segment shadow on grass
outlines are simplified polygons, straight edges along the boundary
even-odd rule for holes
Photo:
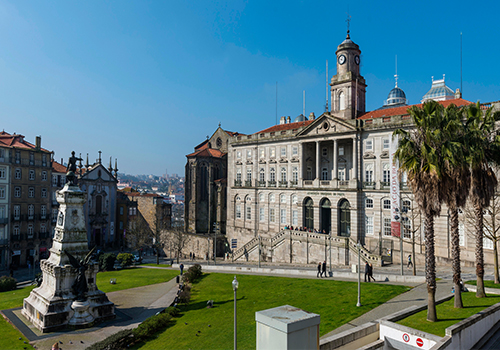
[[[182,311],[189,311],[198,310],[202,309],[207,308],[207,304],[208,300],[204,301],[202,301],[194,303],[191,303],[187,305],[182,306]],[[229,299],[225,301],[214,301],[213,306],[213,308],[222,305],[229,303],[233,303],[235,299]],[[245,300],[246,298],[247,297],[243,296],[239,298],[237,298],[237,301]]]

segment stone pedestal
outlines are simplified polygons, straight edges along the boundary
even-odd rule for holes
[[[76,302],[72,289],[73,284],[78,274],[78,270],[71,266],[69,259],[65,251],[70,253],[78,260],[83,259],[88,252],[88,245],[83,208],[85,200],[84,194],[79,187],[67,184],[57,194],[57,200],[60,204],[55,233],[49,259],[40,261],[40,265],[43,275],[43,281],[41,286],[33,290],[28,298],[24,299],[22,314],[36,326],[40,331],[45,332],[63,329],[68,326],[77,327],[90,327],[94,322],[114,318],[114,304],[109,301],[104,292],[100,291],[96,285],[96,276],[98,272],[98,263],[90,263],[85,272],[88,289],[85,302]]]

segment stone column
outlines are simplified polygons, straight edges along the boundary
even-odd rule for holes
[[[353,179],[358,179],[358,154],[357,135],[353,137]]]
[[[304,143],[301,142],[299,146],[300,158],[300,167],[299,171],[300,177],[300,181],[304,180],[305,176],[304,175],[305,159],[304,150]]]
[[[337,139],[334,139],[333,142],[333,174],[332,178],[333,180],[337,180],[338,178],[338,143]]]
[[[320,180],[320,145],[320,141],[316,141],[316,179]]]

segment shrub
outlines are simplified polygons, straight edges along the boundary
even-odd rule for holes
[[[120,263],[122,267],[126,267],[132,265],[133,261],[133,255],[129,253],[120,253],[116,258]]]
[[[0,277],[0,292],[13,290],[16,289],[17,283],[16,279],[15,279],[12,277],[7,276],[4,276]]]
[[[116,255],[113,253],[106,253],[99,256],[99,267],[101,271],[109,271],[113,270],[113,267],[116,260]]]
[[[199,280],[202,275],[202,268],[200,264],[196,264],[192,266],[184,273],[183,277],[183,281],[188,282],[195,283]]]
[[[118,332],[101,341],[94,344],[87,348],[89,350],[117,350],[127,348],[129,344],[133,341],[132,337],[133,331],[130,329],[126,329]]]
[[[178,299],[179,303],[188,304],[189,304],[190,300],[191,292],[191,288],[189,285],[185,284],[184,283],[184,288],[182,289],[178,295]]]
[[[167,326],[172,317],[171,313],[164,312],[166,313],[161,313],[147,319],[136,328],[132,331],[134,335],[138,341],[147,339],[155,334],[160,331],[164,330]]]

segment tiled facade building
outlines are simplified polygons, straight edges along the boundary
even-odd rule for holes
[[[393,256],[399,249],[398,238],[391,236],[391,204],[389,188],[391,169],[390,151],[393,131],[398,128],[411,128],[406,95],[397,85],[390,93],[384,105],[373,111],[365,111],[365,93],[366,83],[360,72],[360,49],[348,36],[337,48],[337,74],[330,79],[330,109],[316,118],[312,112],[308,118],[301,115],[293,121],[282,116],[280,124],[249,135],[236,135],[229,138],[227,152],[227,211],[226,238],[234,248],[236,260],[256,249],[258,241],[262,247],[262,258],[274,261],[307,262],[327,259],[327,246],[335,245],[332,260],[337,263],[349,263],[349,252],[359,240],[366,254]],[[405,240],[404,251],[410,253],[410,242],[414,241],[417,247],[417,260],[423,255],[423,224],[404,177],[400,181],[400,201],[402,234]],[[452,103],[461,106],[472,103],[461,98],[460,91],[454,92],[446,86],[444,79],[434,81],[430,90],[421,101],[434,99],[446,106]],[[439,261],[448,259],[450,252],[447,211],[444,206],[442,214],[436,221],[436,254]],[[461,218],[461,240],[464,261],[474,262],[474,241],[466,236],[465,219]],[[485,241],[485,260],[492,264],[492,242]],[[312,231],[312,235],[304,231],[282,232],[285,226],[301,227]],[[186,186],[198,186],[199,178],[189,180],[186,166]],[[496,103],[482,105],[486,108],[492,105],[498,107]],[[251,259],[258,258],[255,252]]]

